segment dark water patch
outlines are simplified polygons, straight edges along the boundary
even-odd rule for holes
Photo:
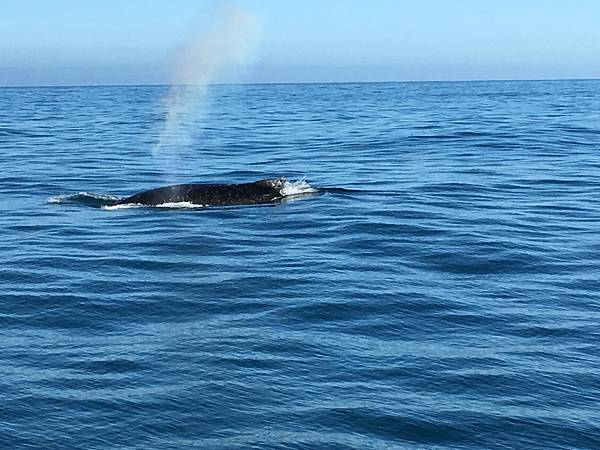
[[[459,255],[455,253],[435,253],[421,257],[421,262],[432,270],[458,274],[471,275],[479,275],[503,273],[523,274],[524,273],[534,273],[539,271],[539,266],[524,255],[520,257],[516,255],[505,257],[494,256],[486,258],[480,255]]]
[[[342,432],[353,432],[384,439],[390,439],[400,444],[404,442],[431,445],[438,445],[451,442],[458,444],[468,439],[468,432],[456,424],[435,422],[422,417],[405,415],[389,414],[366,408],[334,408],[323,411],[313,412],[313,420],[322,422],[325,426],[335,421]]]
[[[447,232],[441,229],[437,229],[432,227],[415,224],[411,224],[376,222],[366,222],[364,223],[358,223],[349,225],[339,230],[342,235],[351,235],[378,236],[384,238],[394,237],[396,239],[405,236],[435,236]],[[381,245],[386,245],[385,240]]]
[[[32,131],[28,131],[19,129],[15,129],[3,127],[0,127],[0,137],[21,138],[49,138],[53,136],[52,134],[43,133]]]
[[[149,365],[128,359],[120,359],[93,360],[85,360],[69,364],[67,368],[76,370],[83,373],[93,373],[99,375],[104,375],[116,373],[119,374],[126,374],[128,373],[139,374],[144,371],[149,369]]]
[[[559,126],[559,130],[565,132],[569,133],[582,134],[600,134],[600,129],[593,128],[581,126],[565,125]]]

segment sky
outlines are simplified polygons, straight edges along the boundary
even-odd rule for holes
[[[198,0],[112,0],[92,1],[70,0],[0,0],[0,86],[22,85],[157,84],[170,83],[182,48],[202,34],[215,19],[215,10],[227,4],[250,15],[257,24],[251,49],[235,76],[235,82],[308,82],[596,78],[600,78],[600,2],[596,0],[364,0],[232,0],[228,1]],[[233,75],[229,74],[213,82],[228,82]]]

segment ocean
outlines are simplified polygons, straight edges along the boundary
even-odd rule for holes
[[[600,81],[567,81],[449,82],[234,85],[213,86],[195,115],[171,137],[171,145],[157,148],[166,116],[168,86],[0,88],[0,449],[385,449],[600,448]],[[315,187],[340,188],[275,204],[208,208],[162,207],[100,208],[82,200],[122,197],[147,189],[177,183],[239,183],[280,176]]]

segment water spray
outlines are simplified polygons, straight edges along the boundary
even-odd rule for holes
[[[212,12],[209,24],[183,46],[177,57],[171,86],[165,99],[166,111],[165,123],[156,146],[153,151],[153,156],[170,166],[175,163],[174,159],[180,149],[191,142],[191,133],[199,118],[205,112],[210,86],[226,79],[229,80],[246,67],[254,50],[258,35],[258,24],[254,16],[233,5],[220,3]]]

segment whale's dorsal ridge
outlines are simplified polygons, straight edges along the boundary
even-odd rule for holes
[[[281,177],[260,180],[248,183],[236,184],[183,184],[167,186],[144,191],[118,201],[117,204],[138,204],[154,206],[169,203],[188,203],[205,206],[220,206],[271,203],[282,199],[284,195],[282,191],[286,183],[286,179]]]
[[[254,184],[267,186],[268,187],[276,189],[280,189],[284,187],[286,180],[284,177],[278,177],[276,178],[270,178],[256,181]]]

